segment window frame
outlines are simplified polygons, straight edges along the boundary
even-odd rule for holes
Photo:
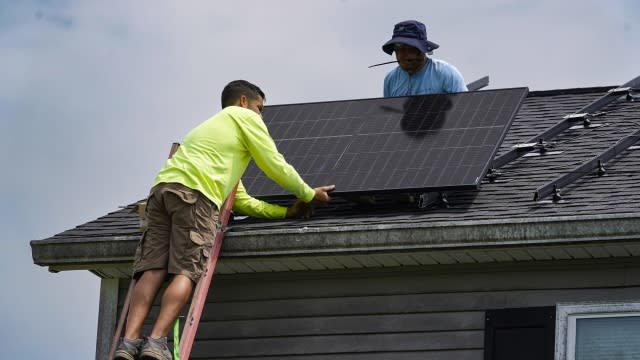
[[[558,303],[556,307],[556,343],[555,360],[575,360],[576,332],[576,323],[578,319],[599,318],[607,318],[636,316],[640,317],[640,300],[633,300],[632,301],[598,302]]]

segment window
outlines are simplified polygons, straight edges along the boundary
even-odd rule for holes
[[[556,355],[555,360],[577,360],[610,359],[630,360],[640,359],[640,302],[611,302],[609,303],[584,303],[558,304],[556,320]]]

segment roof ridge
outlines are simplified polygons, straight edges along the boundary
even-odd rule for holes
[[[530,91],[527,97],[551,96],[556,95],[561,95],[570,94],[574,95],[578,94],[597,93],[605,92],[611,89],[618,87],[620,85],[613,85],[609,86],[585,87],[574,88],[558,89],[542,90]]]

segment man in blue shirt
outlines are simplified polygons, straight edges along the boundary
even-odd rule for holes
[[[390,55],[394,52],[399,66],[387,74],[384,81],[384,97],[460,92],[467,91],[462,75],[454,66],[444,61],[427,57],[426,53],[431,54],[432,50],[437,49],[439,45],[427,39],[426,27],[423,23],[413,20],[407,20],[395,25],[392,38],[382,46],[383,51]]]

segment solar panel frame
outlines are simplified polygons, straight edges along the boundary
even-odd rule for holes
[[[528,88],[511,88],[460,93],[289,104],[264,106],[263,118],[279,150],[288,162],[293,165],[305,181],[312,186],[336,184],[334,195],[346,195],[400,192],[420,192],[477,189],[527,93]],[[251,162],[243,178],[243,182],[249,193],[256,197],[266,199],[288,198],[293,196],[268,178]]]

